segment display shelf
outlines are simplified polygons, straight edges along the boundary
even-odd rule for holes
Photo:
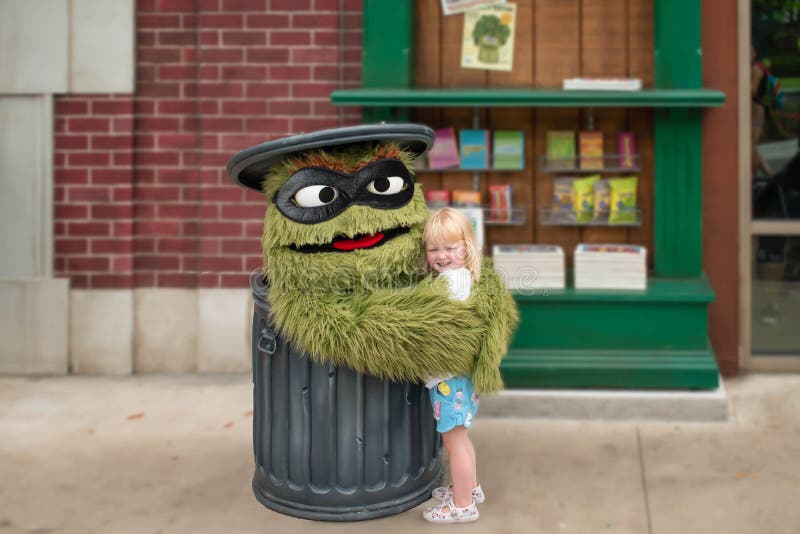
[[[551,89],[433,89],[411,88],[357,88],[336,90],[330,94],[333,105],[372,107],[584,107],[616,107],[693,108],[719,107],[725,103],[725,94],[719,90],[708,88],[686,89],[644,89],[640,91],[587,91]]]
[[[701,8],[692,0],[659,0],[652,12],[652,30],[635,35],[652,44],[653,68],[650,87],[637,91],[565,91],[558,88],[532,88],[535,78],[527,78],[528,86],[465,88],[414,88],[414,60],[427,49],[426,32],[415,33],[413,10],[416,2],[385,2],[365,1],[363,87],[335,90],[330,97],[335,106],[361,106],[362,122],[408,122],[414,108],[472,108],[474,128],[478,128],[478,118],[497,108],[535,108],[572,109],[589,117],[600,108],[653,109],[651,116],[642,118],[641,128],[652,125],[652,152],[643,163],[653,177],[652,208],[645,234],[652,232],[653,273],[644,292],[565,289],[531,296],[514,294],[520,313],[520,324],[501,368],[506,387],[712,389],[718,387],[719,371],[708,338],[708,306],[714,294],[702,271],[702,166],[704,110],[725,105],[726,95],[720,90],[702,87]],[[397,22],[408,21],[402,38],[385,30],[385,21],[399,11],[406,15]],[[482,173],[473,173],[473,189],[480,189]],[[519,42],[526,52],[536,46],[535,35],[529,47],[525,38]],[[553,239],[571,239],[572,233],[555,232]],[[431,42],[440,44],[443,32],[434,32]],[[538,114],[530,117],[531,131],[535,131]],[[439,61],[437,72],[441,81],[444,64]],[[462,77],[450,77],[447,83],[458,84]],[[565,172],[584,174],[580,168]],[[531,210],[529,220],[538,216]],[[603,173],[623,171],[603,169]]]
[[[594,212],[581,212],[582,217],[577,217],[575,211],[571,210],[562,209],[552,206],[540,206],[539,214],[540,218],[540,224],[544,226],[590,226],[613,227],[633,227],[641,225],[641,208],[634,208],[621,210],[630,220],[618,222],[609,222],[607,213],[604,217],[595,219]]]
[[[515,173],[524,172],[525,168],[515,169],[482,168],[477,169],[456,167],[433,169],[425,167],[423,168],[415,168],[414,171],[421,174],[431,173],[454,172],[462,172],[467,173],[476,172],[483,173],[487,172],[496,173]]]
[[[510,209],[499,209],[483,206],[484,225],[489,226],[515,226],[524,225],[527,221],[527,209],[521,205],[516,205]]]
[[[540,156],[540,169],[546,173],[571,173],[575,174],[618,173],[622,174],[627,173],[636,173],[641,171],[640,158],[638,153],[631,156],[631,164],[626,166],[619,163],[622,156],[617,154],[607,155],[603,155],[603,166],[591,168],[581,166],[581,161],[585,157],[579,156],[572,158],[550,159],[546,154]],[[597,156],[586,156],[585,159],[597,159]]]

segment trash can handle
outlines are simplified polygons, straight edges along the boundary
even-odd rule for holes
[[[264,352],[266,354],[271,355],[275,353],[277,344],[276,340],[277,334],[273,330],[268,328],[265,328],[261,330],[259,339],[257,344],[260,351]]]

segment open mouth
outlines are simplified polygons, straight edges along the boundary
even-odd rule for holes
[[[409,227],[398,227],[392,229],[372,234],[361,234],[353,237],[341,236],[336,237],[332,242],[321,245],[289,245],[293,250],[304,253],[327,252],[348,252],[356,250],[374,248],[379,246],[400,235],[408,233]]]

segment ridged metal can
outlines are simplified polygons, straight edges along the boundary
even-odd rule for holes
[[[269,320],[268,289],[260,272],[250,277],[254,300],[252,347],[254,395],[253,436],[255,459],[254,494],[262,504],[278,512],[307,519],[330,521],[354,521],[384,517],[410,509],[430,498],[430,491],[442,481],[441,437],[436,433],[427,389],[420,384],[394,382],[358,373],[348,368],[314,362],[290,343],[284,341]]]

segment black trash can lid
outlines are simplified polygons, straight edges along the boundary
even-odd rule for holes
[[[262,192],[262,183],[268,170],[288,156],[296,155],[305,151],[323,148],[337,148],[374,141],[390,142],[397,143],[403,148],[419,155],[427,151],[433,143],[434,133],[431,128],[418,124],[393,124],[382,123],[370,125],[362,125],[330,129],[300,134],[263,143],[244,150],[232,157],[227,166],[227,171],[238,185]]]

